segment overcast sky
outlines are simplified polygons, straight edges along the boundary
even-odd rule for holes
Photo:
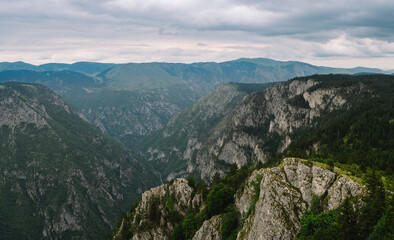
[[[278,60],[295,60],[307,62],[312,64],[339,67],[353,67],[357,66],[378,67],[385,69],[394,69],[394,0],[214,0],[0,0],[0,61],[23,61],[35,64],[54,62],[72,63],[78,61],[121,62],[150,62],[154,61],[175,62],[223,61],[244,57],[263,57]]]

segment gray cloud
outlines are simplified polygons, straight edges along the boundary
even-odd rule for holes
[[[37,63],[48,61],[70,62],[82,60],[86,61],[179,61],[183,62],[204,61],[218,61],[241,57],[271,57],[282,60],[301,60],[317,63],[323,59],[337,59],[378,58],[394,59],[394,21],[392,15],[394,11],[394,2],[390,0],[349,0],[345,1],[333,0],[322,1],[318,0],[213,0],[40,0],[2,0],[0,4],[0,61],[22,60]],[[387,63],[384,67],[390,68]]]

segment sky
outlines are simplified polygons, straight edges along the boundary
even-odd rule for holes
[[[0,62],[23,61],[34,64],[54,62],[70,63],[84,61],[123,63],[130,62],[220,62],[244,57],[249,58],[261,57],[284,61],[301,61],[317,65],[336,67],[352,67],[361,66],[385,69],[394,69],[394,0],[213,0],[0,0]]]

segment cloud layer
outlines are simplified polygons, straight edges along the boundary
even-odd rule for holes
[[[114,62],[131,62],[162,61],[177,62],[220,61],[242,57],[266,57],[282,60],[299,60],[323,65],[348,64],[344,67],[362,65],[394,69],[394,0],[349,0],[345,1],[331,0],[242,0],[114,0],[2,0],[0,4],[0,61],[25,61],[33,63],[89,61]]]

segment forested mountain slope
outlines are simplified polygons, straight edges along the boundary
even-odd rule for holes
[[[128,208],[130,202],[136,200],[143,191],[159,183],[159,178],[148,168],[136,159],[122,146],[102,134],[97,128],[81,118],[77,112],[52,91],[42,85],[14,83],[0,84],[0,227],[1,237],[7,239],[34,239],[47,238],[54,239],[63,238],[98,239],[108,231],[121,212]]]

